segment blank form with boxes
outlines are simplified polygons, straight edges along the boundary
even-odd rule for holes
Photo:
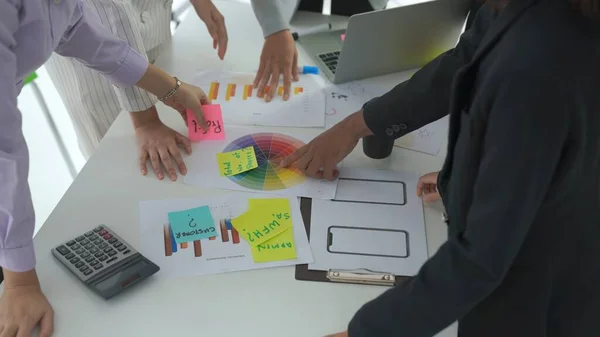
[[[314,262],[305,266],[299,266],[296,275],[298,279],[321,281],[333,281],[392,285],[396,279],[415,275],[428,258],[426,235],[422,202],[415,193],[419,175],[415,173],[397,172],[366,169],[343,168],[340,172],[338,187],[335,198],[331,200],[303,199],[301,208],[310,207],[310,211],[303,209],[304,221],[308,222],[309,238],[314,258]],[[341,279],[341,275],[348,275],[348,280]],[[368,278],[375,278],[376,282],[370,282]]]

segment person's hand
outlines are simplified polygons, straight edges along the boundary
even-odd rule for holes
[[[279,81],[280,75],[283,75],[283,82],[284,88],[283,99],[288,100],[290,96],[291,80],[298,81],[298,55],[293,38],[289,30],[284,30],[270,35],[265,39],[260,59],[260,65],[253,84],[255,88],[258,88],[258,96],[266,95],[266,101],[270,102],[275,94]],[[269,86],[269,91],[265,93],[266,86]]]
[[[437,181],[439,172],[433,172],[425,175],[420,178],[417,185],[417,196],[422,197],[425,202],[433,202],[441,199],[439,192],[437,188]]]
[[[194,5],[195,10],[199,17],[205,24],[209,33],[213,39],[213,48],[218,50],[218,55],[220,59],[224,59],[227,50],[228,38],[227,31],[223,15],[219,11],[215,6],[211,0],[191,0],[193,7]]]
[[[149,159],[154,172],[159,181],[164,178],[163,166],[171,181],[177,181],[177,170],[183,175],[187,174],[187,169],[181,154],[180,147],[184,149],[187,154],[191,154],[191,143],[189,139],[163,124],[159,118],[155,106],[145,111],[135,112],[130,113],[134,126],[139,155],[139,165],[142,175],[147,175],[147,163]]]
[[[322,179],[332,180],[336,178],[338,174],[336,165],[344,159],[355,147],[361,138],[371,134],[371,132],[366,125],[361,110],[347,118],[330,129],[323,133],[301,148],[297,150],[290,156],[283,159],[280,166],[287,167],[293,164],[297,168],[309,176]]]
[[[348,337],[348,332],[346,331],[326,336],[327,337]]]
[[[11,272],[5,270],[6,277],[4,291],[0,300],[0,337],[27,337],[31,336],[36,326],[40,325],[39,337],[51,337],[53,330],[54,312],[47,299],[41,290],[34,271],[13,274],[24,274],[26,279],[27,278],[33,282],[19,282],[15,283],[11,282],[10,277]],[[22,278],[22,276],[17,276],[17,278]]]
[[[171,98],[165,100],[164,103],[179,112],[187,127],[187,114],[186,109],[191,110],[194,114],[199,125],[203,130],[207,130],[208,127],[205,120],[202,109],[202,105],[210,104],[209,99],[201,88],[182,82],[181,86]]]

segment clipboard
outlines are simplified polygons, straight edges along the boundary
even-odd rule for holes
[[[375,285],[392,287],[410,278],[407,276],[397,276],[392,273],[388,273],[374,272],[366,269],[352,270],[331,270],[327,271],[315,270],[310,270],[308,264],[298,264],[295,270],[295,279],[302,281],[332,282],[337,283],[363,284],[370,285]],[[312,209],[312,199],[301,197],[300,204],[301,213],[307,234],[310,240],[311,219]]]

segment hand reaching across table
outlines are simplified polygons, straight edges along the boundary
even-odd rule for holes
[[[284,85],[283,99],[288,101],[290,94],[292,80],[298,81],[298,55],[294,40],[289,30],[286,29],[272,34],[265,39],[260,59],[260,65],[253,84],[255,88],[258,88],[258,96],[266,94],[265,101],[270,102],[275,94],[281,75],[283,78],[283,87]],[[267,86],[269,87],[269,92],[264,92]]]
[[[372,134],[364,122],[362,110],[353,114],[330,129],[326,131],[301,148],[296,151],[290,156],[283,159],[281,166],[286,167],[293,165],[309,176],[322,179],[333,180],[337,178],[338,172],[335,166],[344,159],[355,147],[361,138]]]
[[[228,36],[224,18],[223,16],[216,7],[211,0],[192,0],[191,2],[198,16],[205,24],[209,33],[213,40],[213,48],[217,50],[219,58],[224,59],[226,53],[228,42]]]
[[[151,166],[157,178],[161,181],[164,177],[163,166],[171,181],[177,180],[177,171],[182,175],[187,174],[187,168],[181,154],[181,147],[188,155],[192,152],[190,140],[186,137],[162,123],[154,106],[146,111],[136,112],[130,113],[134,127],[138,148],[140,170],[143,176],[147,174],[147,163],[150,159]]]

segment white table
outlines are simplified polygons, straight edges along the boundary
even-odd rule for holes
[[[122,113],[119,117],[93,157],[88,162],[34,239],[38,261],[37,271],[44,290],[56,312],[55,335],[60,337],[151,336],[261,336],[313,337],[344,330],[354,313],[365,303],[385,291],[385,287],[295,281],[293,267],[177,279],[166,281],[150,279],[109,301],[104,301],[62,268],[49,252],[51,248],[101,223],[107,224],[135,247],[139,247],[138,204],[140,200],[206,196],[224,192],[184,185],[181,177],[177,182],[159,181],[151,174],[145,178],[139,174],[133,133],[127,113]],[[197,69],[222,68],[240,71],[256,71],[263,36],[248,4],[217,2],[218,7],[226,18],[230,39],[226,60],[219,62],[203,23],[191,12],[178,29],[171,45],[159,59],[158,65],[189,82]],[[427,172],[440,169],[446,151],[436,157],[396,148],[390,159],[377,162],[367,159],[359,146],[346,161],[346,165]],[[440,210],[425,206],[429,252],[433,254],[446,239],[446,227],[440,219]],[[185,128],[178,115],[162,106],[158,110],[167,124],[184,134]],[[298,18],[298,26],[327,19],[319,15],[303,15]],[[406,77],[401,74],[371,80],[375,83],[394,84]],[[438,336],[456,336],[456,327],[452,326]],[[310,63],[301,50],[300,64]],[[344,19],[334,18],[334,22],[344,24]]]

